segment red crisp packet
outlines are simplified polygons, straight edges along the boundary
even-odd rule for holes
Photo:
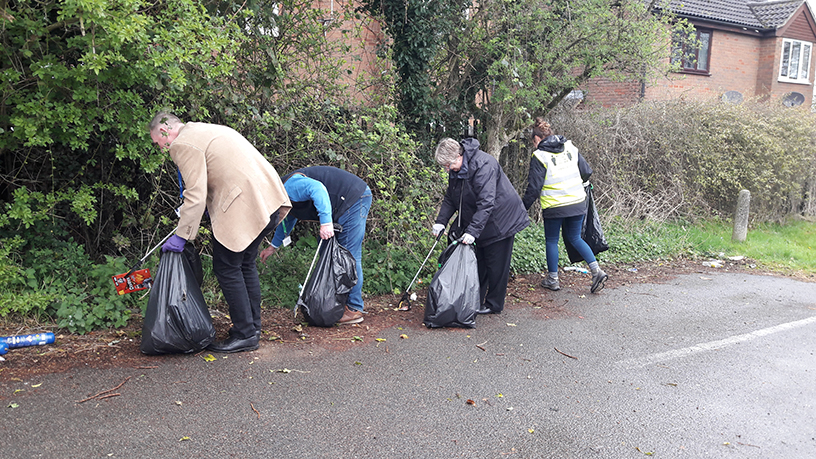
[[[152,283],[152,280],[149,269],[142,269],[133,272],[125,278],[126,274],[123,274],[112,276],[113,281],[118,294],[120,295],[146,289],[150,287]]]

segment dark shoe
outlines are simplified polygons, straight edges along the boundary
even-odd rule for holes
[[[479,314],[492,314],[493,312],[493,310],[485,307],[480,309],[476,312]]]
[[[600,268],[597,272],[592,275],[591,293],[595,293],[603,289],[605,285],[605,281],[608,279],[608,275],[602,270]]]
[[[558,279],[554,279],[546,275],[541,283],[541,286],[548,289],[553,291],[557,291],[561,289],[560,284]]]
[[[363,317],[362,313],[351,309],[345,306],[345,310],[343,315],[337,323],[341,325],[346,325],[359,323],[363,321]]]
[[[211,343],[206,349],[213,352],[222,353],[232,353],[256,350],[259,348],[259,339],[255,336],[245,339],[240,339],[232,336],[224,340]]]
[[[261,337],[261,330],[256,330],[255,334],[256,338],[260,339]]]

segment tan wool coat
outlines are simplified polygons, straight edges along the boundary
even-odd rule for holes
[[[240,252],[246,249],[269,223],[270,215],[280,208],[278,219],[283,219],[291,208],[291,203],[279,176],[274,168],[240,133],[226,126],[191,122],[184,125],[169,147],[170,156],[180,170],[184,183],[184,199],[176,234],[184,239],[191,240],[197,236],[204,210],[208,210],[214,235],[217,241],[232,252]]]

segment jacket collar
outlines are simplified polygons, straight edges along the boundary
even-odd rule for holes
[[[555,153],[564,152],[564,145],[567,141],[566,137],[559,135],[551,135],[544,139],[538,144],[537,149]]]
[[[475,138],[466,138],[460,142],[463,148],[463,159],[461,168],[458,172],[454,172],[459,179],[466,179],[468,176],[470,162],[475,153],[479,151],[480,147],[479,141]]]

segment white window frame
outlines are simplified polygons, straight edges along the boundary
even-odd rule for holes
[[[800,40],[788,39],[783,39],[780,56],[780,63],[778,81],[781,82],[803,84],[811,84],[810,68],[812,61],[813,47],[813,43]],[[790,70],[794,64],[796,68],[796,76],[790,77]],[[803,69],[803,63],[806,64]]]

